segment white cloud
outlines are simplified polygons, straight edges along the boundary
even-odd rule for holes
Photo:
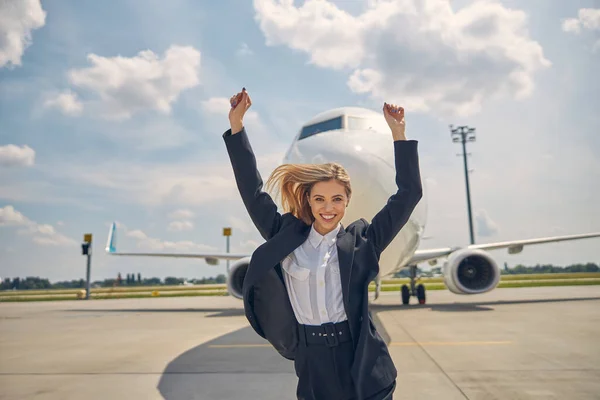
[[[578,18],[570,18],[562,21],[562,30],[567,33],[580,34],[583,29],[594,31],[600,30],[600,9],[583,8],[578,11]],[[600,49],[600,39],[596,39],[591,49],[593,53]]]
[[[252,50],[249,47],[247,43],[243,42],[242,42],[239,49],[235,53],[239,56],[250,56],[254,54]]]
[[[0,2],[0,68],[7,65],[12,66],[18,66],[22,65],[21,58],[26,48],[31,45],[32,39],[32,31],[40,28],[45,25],[46,13],[42,8],[40,0],[5,0]]]
[[[186,220],[182,220],[184,221],[173,221],[169,224],[168,229],[170,231],[180,232],[181,231],[188,231],[193,229],[194,225],[192,221]]]
[[[126,233],[126,235],[137,240],[137,246],[146,250],[159,251],[157,250],[166,251],[172,250],[179,251],[190,251],[211,252],[215,252],[218,250],[214,247],[195,243],[191,241],[163,241],[157,238],[149,237],[147,234],[140,230],[133,230]]]
[[[327,1],[308,0],[300,7],[295,7],[291,1],[255,0],[256,19],[266,39],[267,46],[286,45],[292,49],[307,53],[312,64],[321,67],[349,71],[348,85],[354,92],[370,94],[374,100],[404,104],[407,110],[468,115],[478,112],[485,100],[499,96],[522,98],[530,95],[534,86],[534,72],[552,65],[544,56],[541,46],[529,37],[526,25],[528,16],[522,11],[509,9],[495,2],[484,1],[473,3],[457,11],[453,10],[450,0],[407,0],[369,1],[367,11],[357,16],[349,14]]]
[[[150,50],[145,50],[132,57],[117,56],[106,57],[91,53],[86,57],[92,66],[85,68],[70,70],[68,74],[69,82],[80,90],[92,93],[92,99],[77,103],[90,111],[90,115],[99,115],[110,119],[121,120],[131,118],[134,114],[149,110],[153,110],[166,115],[170,114],[173,104],[183,91],[196,87],[200,82],[199,74],[201,55],[194,47],[171,45],[162,58]],[[72,96],[65,102],[77,99]]]
[[[76,241],[68,237],[57,232],[52,225],[44,224],[39,224],[31,220],[18,211],[11,205],[8,205],[0,209],[0,226],[21,227],[18,231],[19,234],[31,236],[33,241],[41,245],[63,246],[65,245],[69,246],[76,245]]]
[[[566,32],[572,33],[576,33],[577,34],[581,32],[580,20],[573,18],[569,18],[571,19],[564,20],[562,24],[562,30]]]
[[[180,210],[176,210],[169,214],[169,218],[177,220],[178,219],[190,219],[194,217],[194,213],[191,210],[187,209],[178,209]]]
[[[72,116],[80,115],[83,109],[83,105],[78,98],[77,94],[69,90],[63,92],[49,98],[44,102],[44,107],[51,108],[56,108],[63,112],[64,114]]]
[[[13,206],[8,205],[0,209],[0,226],[22,226],[27,225],[32,222],[21,213],[15,210]]]
[[[583,28],[590,30],[600,30],[600,9],[583,8],[578,11],[578,18],[570,18],[563,21],[562,26],[563,31],[571,33],[579,34]]]
[[[336,69],[347,67],[357,68],[365,54],[366,49],[363,42],[365,27],[365,21],[349,14],[339,9],[333,4],[327,1],[306,0],[302,7],[295,7],[291,1],[276,2],[272,0],[257,0],[253,3],[257,13],[256,18],[266,38],[266,44],[270,46],[281,45],[287,45],[293,49],[303,51],[310,54],[312,63],[322,67],[330,67]]]
[[[202,107],[204,111],[212,114],[227,115],[230,108],[230,104],[228,99],[224,97],[214,97],[207,99],[209,100],[202,101]]]
[[[35,159],[35,151],[27,145],[22,146],[18,146],[11,144],[8,145],[0,146],[0,166],[6,167],[21,166],[33,166]]]

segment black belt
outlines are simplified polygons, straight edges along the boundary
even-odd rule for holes
[[[347,342],[351,340],[349,324],[347,320],[339,323],[328,323],[317,326],[315,325],[299,325],[300,329],[300,335],[304,335],[307,344],[327,345],[329,347],[333,347],[341,343]]]

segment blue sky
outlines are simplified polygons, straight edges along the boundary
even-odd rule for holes
[[[226,100],[245,85],[254,101],[246,122],[264,179],[275,167],[303,122],[326,109],[342,106],[360,106],[379,110],[383,101],[405,105],[409,137],[419,140],[422,173],[428,189],[429,217],[422,249],[469,243],[461,150],[450,138],[448,124],[476,126],[477,142],[469,144],[473,209],[478,243],[600,231],[600,163],[596,154],[600,147],[599,128],[600,12],[597,1],[515,1],[481,2],[432,0],[346,1],[169,1],[124,1],[107,4],[87,0],[52,2],[31,0],[3,2],[0,11],[0,277],[39,276],[57,280],[85,277],[85,260],[79,248],[84,232],[94,233],[92,279],[99,279],[140,272],[143,276],[200,278],[225,272],[225,265],[208,266],[202,261],[138,258],[116,259],[102,254],[110,222],[119,221],[118,244],[119,249],[161,251],[224,251],[223,227],[232,226],[231,252],[250,252],[262,242],[240,202],[221,135],[228,127]],[[514,257],[500,251],[491,252],[502,263],[515,264],[600,262],[599,240],[529,247]]]

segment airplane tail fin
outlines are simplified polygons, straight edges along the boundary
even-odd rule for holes
[[[115,253],[116,251],[116,246],[115,248],[116,240],[116,222],[113,222],[110,227],[108,239],[105,251],[109,253]]]

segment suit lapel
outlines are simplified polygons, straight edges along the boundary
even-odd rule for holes
[[[345,303],[346,310],[349,310],[349,306],[348,302],[349,296],[350,277],[351,275],[354,255],[355,231],[352,229],[352,233],[348,232],[342,227],[337,237],[337,244],[338,256],[340,267],[340,274],[342,286],[344,305]]]
[[[251,262],[252,267],[248,271],[247,281],[245,280],[244,284],[250,286],[257,282],[268,270],[278,264],[287,256],[291,253],[307,239],[311,227],[298,220],[294,226],[290,226],[288,230],[279,233],[259,247],[253,254]]]

